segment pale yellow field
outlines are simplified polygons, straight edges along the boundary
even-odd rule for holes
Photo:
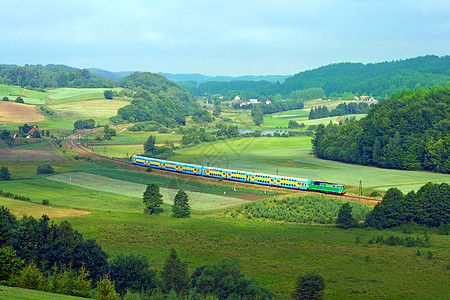
[[[49,105],[49,108],[54,111],[60,116],[71,117],[78,117],[82,118],[93,117],[108,117],[115,116],[120,108],[129,104],[129,103],[125,101],[111,100],[104,100],[88,100],[84,101],[72,102],[60,104]]]
[[[0,101],[0,123],[7,124],[13,124],[36,123],[45,122],[45,117],[41,113],[36,110],[36,106],[32,105],[17,103],[9,101]]]
[[[4,206],[8,208],[11,212],[14,215],[18,218],[22,218],[24,215],[31,216],[38,218],[45,214],[51,218],[58,217],[64,217],[77,216],[89,214],[89,212],[80,210],[59,208],[48,206],[38,204],[29,202],[0,197],[0,206]]]

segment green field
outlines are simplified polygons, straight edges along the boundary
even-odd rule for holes
[[[3,286],[0,285],[0,299],[21,300],[40,300],[44,299],[61,300],[67,300],[86,299],[86,298],[64,295],[57,294],[39,291],[13,287]]]
[[[14,101],[19,95],[23,99],[26,104],[31,104],[36,105],[45,104],[48,99],[46,97],[47,93],[38,92],[30,90],[25,89],[17,86],[13,86],[3,85],[0,84],[0,98],[7,96],[10,101]]]
[[[75,173],[67,173],[58,175],[54,175],[47,178],[48,179],[66,184],[77,186],[82,188],[135,198],[142,200],[142,196],[146,188],[146,184],[141,184],[119,180],[87,173],[77,172]],[[191,209],[201,211],[223,208],[231,206],[235,206],[247,202],[241,199],[202,193],[197,192],[187,191],[190,201]],[[161,187],[160,192],[163,196],[164,203],[168,205],[173,205],[173,200],[178,190]],[[142,211],[142,205],[140,200],[134,200],[141,205],[137,212]],[[130,211],[136,212],[133,208],[137,207],[133,204],[130,208]]]
[[[24,145],[7,148],[0,149],[0,161],[63,161],[69,159],[62,155],[55,152],[54,151],[50,143],[46,141],[42,141],[42,142],[26,144]]]
[[[382,231],[359,229],[345,231],[331,226],[297,225],[276,222],[248,220],[228,218],[217,215],[195,215],[188,219],[175,219],[165,215],[151,217],[140,214],[117,213],[105,214],[92,213],[86,216],[69,218],[76,228],[90,238],[96,238],[105,250],[113,256],[123,253],[143,254],[149,258],[152,267],[160,269],[171,247],[176,247],[182,259],[186,260],[191,271],[201,265],[215,263],[222,257],[236,257],[239,261],[243,271],[247,276],[256,278],[282,298],[288,297],[293,288],[295,279],[300,274],[311,271],[320,273],[326,280],[327,287],[324,294],[328,298],[354,298],[352,299],[409,297],[424,298],[442,298],[450,292],[448,284],[448,270],[450,242],[447,236],[431,235],[432,247],[422,248],[423,256],[416,256],[417,249],[400,246],[369,245],[367,241],[381,234],[385,236],[390,234],[415,237],[416,233],[409,235],[396,231]],[[426,251],[431,251],[434,257],[431,261],[426,258]],[[357,238],[361,239],[360,243],[356,243]]]
[[[202,145],[189,149],[178,150],[178,154],[170,159],[177,161],[205,164],[209,161],[211,166],[271,174],[276,174],[277,170],[280,175],[332,182],[342,183],[348,186],[359,186],[360,179],[364,187],[370,187],[375,189],[386,190],[392,187],[397,187],[405,192],[418,188],[428,182],[445,182],[450,183],[450,175],[418,171],[406,171],[369,167],[319,159],[312,156],[311,151],[310,137],[301,136],[285,138],[278,137],[244,138]]]

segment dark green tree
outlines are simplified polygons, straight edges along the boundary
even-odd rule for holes
[[[176,218],[186,218],[190,216],[190,206],[188,202],[189,201],[187,193],[183,190],[179,190],[174,199],[174,203],[172,207],[173,216]]]
[[[216,106],[214,109],[213,114],[213,116],[218,117],[219,117],[219,116],[221,112],[222,111],[220,106]]]
[[[73,251],[73,262],[72,264],[75,269],[79,269],[83,267],[90,272],[90,277],[95,282],[106,272],[108,268],[108,264],[107,260],[108,256],[102,249],[100,245],[93,239],[87,239],[79,242],[76,246]]]
[[[178,296],[184,296],[188,295],[189,291],[189,277],[188,273],[187,264],[180,259],[177,254],[176,249],[172,248],[169,255],[164,264],[163,269],[161,273],[162,285],[162,289],[165,294],[169,293],[172,289],[176,292]]]
[[[270,299],[274,296],[268,289],[260,285],[260,283],[254,279],[248,278],[240,271],[240,267],[238,261],[235,259],[223,258],[215,265],[207,265],[197,268],[193,273],[191,277],[191,281],[193,289],[191,293],[200,298],[207,297],[212,295],[219,299]]]
[[[23,98],[19,97],[18,96],[15,100],[16,103],[22,103],[23,105],[24,101]]]
[[[149,154],[153,153],[153,152],[155,148],[156,137],[152,135],[150,135],[146,141],[143,146],[144,148],[144,152]]]
[[[310,274],[300,275],[297,279],[295,289],[291,296],[295,299],[321,299],[323,295],[322,293],[326,286],[325,281],[323,277],[317,274],[309,273]]]
[[[346,229],[350,228],[354,226],[354,220],[352,216],[352,207],[351,207],[349,202],[345,202],[341,207],[338,212],[337,223],[341,228]]]
[[[113,99],[113,91],[111,90],[106,90],[103,92],[105,99],[109,99],[109,100]]]
[[[52,166],[48,164],[41,164],[43,165],[38,165],[36,174],[39,175],[46,174],[50,174],[54,173],[54,170]]]
[[[1,99],[4,101],[9,101],[9,98],[6,96],[5,96]]]
[[[143,203],[144,203],[146,207],[145,212],[149,213],[150,214],[159,213],[161,210],[160,206],[163,204],[162,196],[160,193],[160,189],[158,184],[154,183],[150,183],[149,185],[148,183],[146,190],[143,195]]]
[[[399,189],[395,188],[390,188],[383,197],[382,201],[376,204],[374,208],[368,215],[366,219],[366,224],[371,227],[380,228],[387,228],[403,224],[408,215],[404,210],[404,195]]]
[[[258,105],[254,105],[251,111],[252,119],[253,117],[253,122],[254,122],[256,126],[260,126],[263,122],[263,114],[261,108],[261,106],[257,104]]]
[[[121,254],[112,260],[110,264],[111,278],[115,283],[116,291],[123,296],[128,290],[134,293],[143,292],[150,295],[156,288],[160,286],[160,282],[156,275],[156,271],[150,268],[147,258],[143,256],[130,254],[130,255]]]
[[[12,180],[11,179],[11,174],[9,170],[6,166],[2,166],[0,169],[0,181]]]
[[[15,217],[9,210],[9,209],[4,206],[0,206],[0,247],[4,246],[8,240],[11,235],[11,230],[16,226],[17,222],[16,218]]]

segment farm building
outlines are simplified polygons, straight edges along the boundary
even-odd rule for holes
[[[36,131],[39,132],[39,137],[41,137],[42,129],[40,129],[35,126],[33,126],[33,128],[29,131],[27,137],[25,138],[31,138],[36,137],[36,134],[34,134]]]

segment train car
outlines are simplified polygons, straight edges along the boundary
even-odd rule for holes
[[[345,192],[344,186],[340,184],[329,183],[325,182],[313,181],[309,179],[305,179],[250,172],[218,168],[170,161],[140,156],[132,156],[131,161],[135,164],[170,171],[219,179],[270,186],[294,189],[299,190],[309,190],[343,195]]]
[[[345,189],[343,185],[342,184],[338,184],[325,182],[315,181],[311,181],[311,183],[309,187],[309,190],[322,192],[327,193],[339,194],[341,195],[345,194]]]

